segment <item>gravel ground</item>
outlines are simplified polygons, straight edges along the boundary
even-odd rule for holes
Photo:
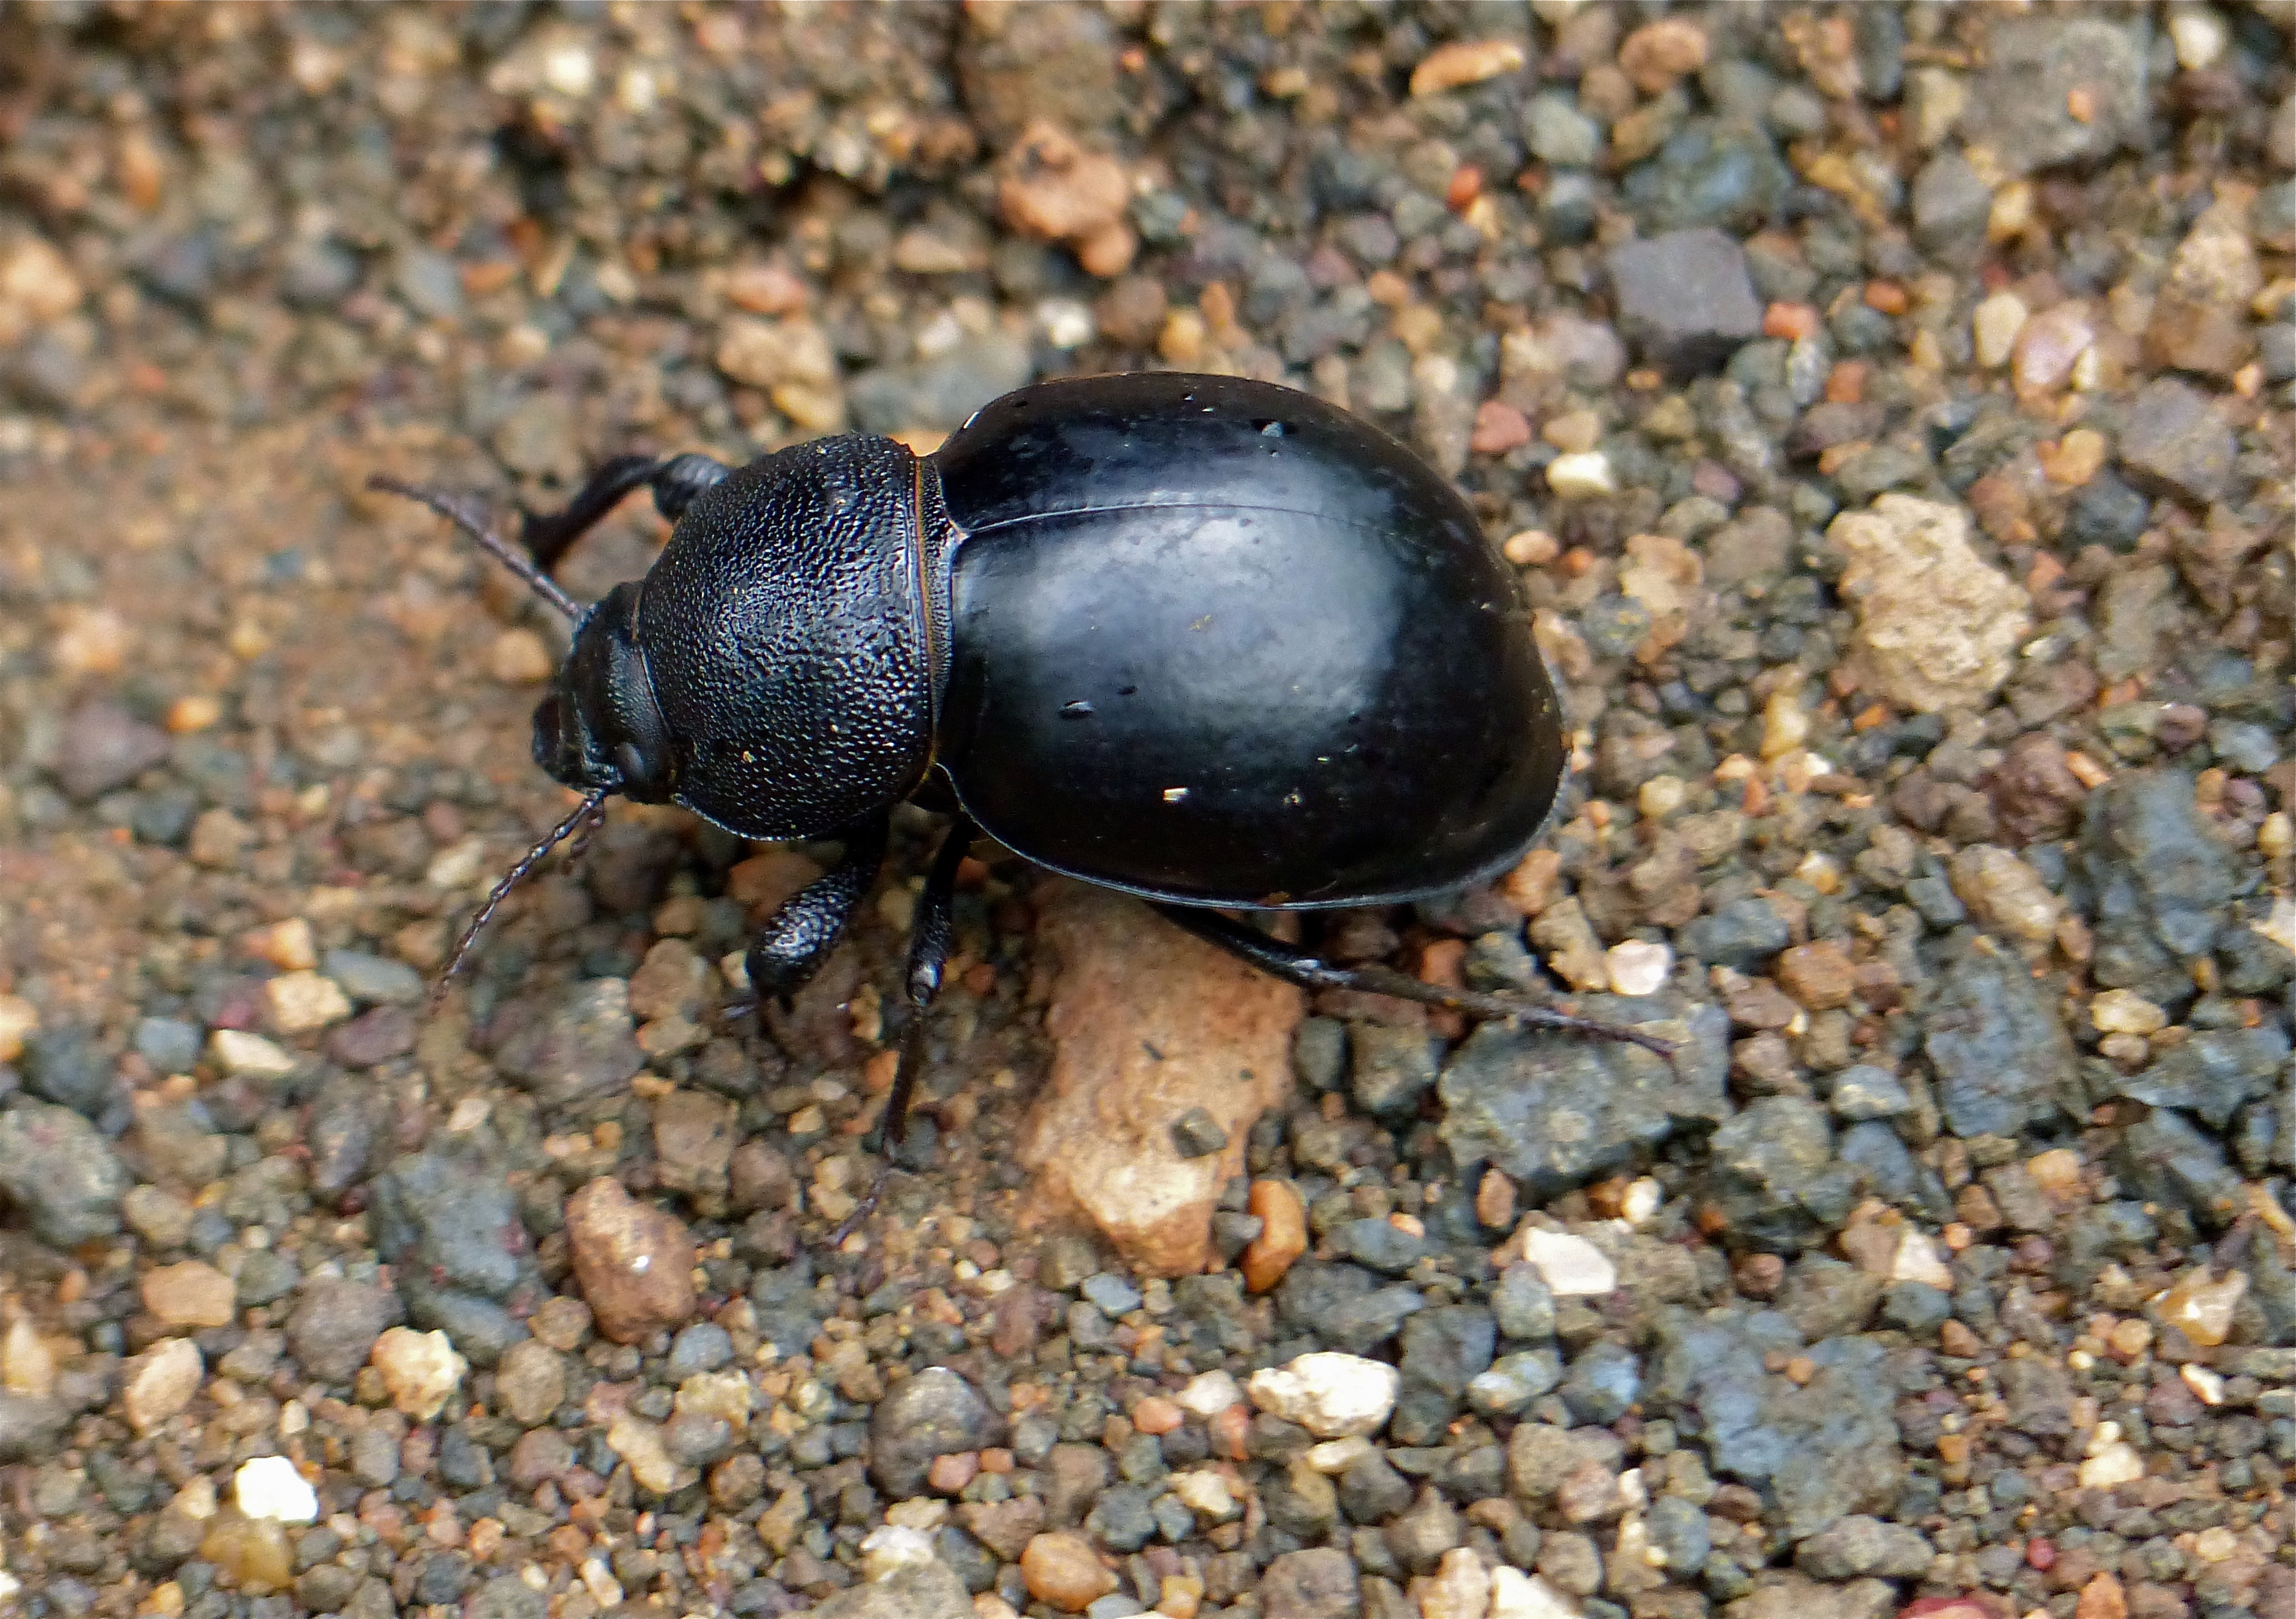
[[[0,7],[0,1611],[78,1616],[1121,1615],[1512,1619],[2224,1619],[2296,1612],[2296,1278],[2289,404],[2296,367],[2296,119],[2288,6],[1299,5],[1241,7]],[[835,1252],[899,1035],[898,957],[931,818],[899,822],[893,875],[819,982],[758,1031],[719,1023],[746,930],[831,851],[744,848],[680,815],[619,805],[591,849],[521,890],[439,1015],[424,983],[489,879],[567,802],[527,761],[527,717],[559,629],[427,512],[362,492],[376,471],[549,505],[595,459],[641,445],[731,457],[848,428],[931,444],[985,399],[1037,377],[1164,365],[1311,387],[1406,436],[1460,482],[1522,573],[1577,729],[1578,770],[1547,842],[1493,891],[1331,923],[1334,956],[1551,997],[1685,1040],[1679,1066],[1356,997],[1301,998],[1233,971],[1129,904],[1052,883],[985,845],[967,869],[921,1122],[888,1211]],[[660,530],[635,504],[568,563],[579,593],[642,571]]]

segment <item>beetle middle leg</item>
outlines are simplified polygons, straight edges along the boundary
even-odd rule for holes
[[[961,813],[955,818],[935,858],[920,896],[913,925],[904,983],[911,1011],[894,1078],[876,1135],[880,1163],[868,1192],[832,1235],[831,1247],[838,1246],[878,1206],[906,1133],[906,1118],[916,1080],[924,1062],[924,1035],[928,1012],[939,994],[953,940],[954,894],[959,868],[977,830]]]
[[[1191,934],[1224,949],[1265,973],[1308,990],[1346,990],[1378,994],[1456,1010],[1479,1019],[1511,1019],[1523,1024],[1637,1045],[1671,1061],[1676,1050],[1672,1043],[1635,1029],[1529,1005],[1507,998],[1431,984],[1382,966],[1340,967],[1287,945],[1256,928],[1214,910],[1168,902],[1152,902],[1161,916]]]
[[[526,513],[520,536],[539,568],[552,570],[578,539],[603,519],[624,497],[643,486],[652,489],[656,507],[664,518],[676,522],[697,496],[729,475],[731,469],[705,456],[688,453],[660,460],[642,456],[624,456],[609,460],[594,471],[562,512],[547,514]]]

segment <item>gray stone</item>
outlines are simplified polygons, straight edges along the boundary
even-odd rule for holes
[[[2138,481],[2186,501],[2202,505],[2222,496],[2229,483],[2237,447],[2232,431],[2207,395],[2177,380],[2163,377],[2145,385],[2130,406],[2118,446],[2122,464]]]
[[[560,1107],[625,1087],[644,1066],[644,1056],[636,1041],[626,983],[617,979],[584,982],[555,1000],[520,1002],[498,1015],[497,1022],[508,1027],[495,1047],[495,1062],[504,1072],[531,1089],[545,1106]]]
[[[59,785],[72,798],[85,803],[133,782],[146,770],[168,760],[172,747],[167,733],[138,720],[115,703],[92,698],[67,714],[57,737],[53,773]]]
[[[2122,773],[2090,796],[2081,835],[2081,864],[2095,892],[2093,974],[2099,986],[2128,989],[2165,1006],[2179,1005],[2193,993],[2189,963],[2213,948],[2237,881],[2236,863],[2196,807],[2193,778],[2171,768],[2159,768]]]
[[[1605,1340],[1589,1346],[1572,1361],[1559,1393],[1574,1418],[1582,1423],[1606,1426],[1618,1420],[1636,1402],[1642,1384],[1639,1357],[1622,1344]]]
[[[2119,1093],[2159,1107],[2179,1108],[2197,1114],[2215,1130],[2223,1130],[2243,1101],[2270,1094],[2290,1056],[2290,1038],[2277,1027],[2262,1023],[2254,1029],[2195,1031],[2185,1042],[2168,1050],[2150,1066],[2120,1081]]]
[[[475,1146],[460,1145],[401,1156],[372,1182],[370,1214],[377,1250],[393,1265],[397,1284],[416,1327],[446,1331],[457,1349],[479,1365],[492,1365],[508,1343],[524,1335],[511,1306],[530,1307],[545,1291],[505,1165]]]
[[[1355,1564],[1347,1553],[1329,1547],[1288,1552],[1273,1559],[1259,1583],[1256,1590],[1263,1619],[1354,1619],[1359,1611],[1361,1594]]]
[[[972,1619],[974,1610],[970,1592],[955,1572],[937,1559],[931,1562],[901,1566],[884,1579],[852,1586],[832,1595],[810,1609],[815,1619]]]
[[[1500,1332],[1508,1339],[1537,1342],[1553,1337],[1555,1327],[1555,1304],[1552,1292],[1538,1270],[1529,1264],[1509,1265],[1492,1293],[1492,1304]]]
[[[1718,229],[1705,226],[1623,243],[1611,251],[1607,261],[1622,333],[1646,361],[1679,378],[1719,369],[1738,346],[1760,333],[1762,316],[1740,245]]]
[[[1629,171],[1620,192],[1644,230],[1654,234],[1713,227],[1742,234],[1757,228],[1775,213],[1793,182],[1772,140],[1759,127],[1743,119],[1694,119],[1668,138],[1657,154]]]
[[[1034,375],[1029,347],[1025,337],[997,330],[964,339],[942,355],[907,365],[876,368],[852,378],[847,399],[856,426],[864,431],[887,433],[918,428],[955,430],[984,403],[1027,384]]]
[[[1915,1529],[1863,1515],[1852,1515],[1800,1543],[1795,1551],[1796,1566],[1816,1579],[1837,1582],[1872,1575],[1890,1579],[1913,1579],[1926,1575],[1936,1555],[1927,1541]]]
[[[1532,97],[1524,107],[1521,123],[1526,146],[1539,160],[1560,168],[1590,168],[1600,154],[1603,137],[1600,124],[1579,110],[1575,97],[1565,91],[1545,91]]]
[[[1854,1265],[1820,1254],[1806,1253],[1793,1263],[1777,1296],[1775,1307],[1786,1315],[1805,1339],[1812,1341],[1863,1329],[1882,1296],[1885,1284],[1883,1278],[1861,1270]]]
[[[1946,967],[1930,1007],[1924,1049],[1936,1073],[1938,1103],[1951,1130],[1964,1138],[1985,1134],[2013,1137],[2074,1103],[2077,1055],[2053,1006],[2045,999],[2022,963],[1980,937]]]
[[[1222,1151],[1227,1146],[1228,1137],[1207,1108],[1198,1106],[1190,1109],[1173,1122],[1172,1132],[1175,1151],[1184,1159],[1205,1157]]]
[[[2155,1204],[2187,1209],[2211,1229],[2230,1224],[2245,1206],[2245,1195],[2237,1173],[2227,1164],[2221,1146],[2176,1112],[2162,1107],[2127,1128],[2116,1154],[2116,1165],[2127,1187]]]
[[[1652,1502],[1644,1522],[1652,1547],[1664,1557],[1667,1572],[1676,1577],[1685,1579],[1694,1577],[1711,1551],[1711,1532],[1707,1517],[1698,1506],[1679,1496],[1666,1494]]]
[[[1730,967],[1742,972],[1755,972],[1792,941],[1792,931],[1786,921],[1765,899],[1751,897],[1728,901],[1711,913],[1694,918],[1681,933],[1683,952],[1699,961]]]
[[[20,1063],[30,1089],[44,1098],[93,1118],[101,1116],[117,1090],[111,1057],[83,1030],[69,1027],[37,1031],[26,1037]]]
[[[1423,1028],[1360,1022],[1350,1028],[1349,1042],[1351,1056],[1350,1090],[1357,1105],[1377,1118],[1403,1119],[1415,1115],[1420,1098],[1436,1081],[1435,1044]]]
[[[50,1459],[74,1414],[62,1401],[47,1396],[0,1392],[0,1462],[13,1463]]]
[[[2148,108],[2147,46],[2150,30],[2142,13],[2058,14],[1994,20],[1986,37],[1986,70],[1975,85],[1961,124],[1971,144],[1988,146],[2006,173],[2022,175],[2067,163],[2100,161],[2125,146],[2138,146],[2144,137]]]
[[[1427,1248],[1424,1238],[1407,1232],[1383,1219],[1365,1218],[1342,1224],[1332,1233],[1332,1247],[1339,1254],[1382,1273],[1398,1277],[1407,1273]]]
[[[1459,1164],[1491,1163],[1513,1178],[1531,1197],[1546,1197],[1626,1167],[1685,1125],[1717,1121],[1726,1114],[1726,1018],[1718,1007],[1692,1009],[1686,1019],[1689,1036],[1671,1064],[1636,1046],[1490,1023],[1480,1025],[1444,1068],[1439,1089],[1444,1105],[1441,1135]],[[1651,1018],[1650,1002],[1590,995],[1580,1003],[1585,1016],[1637,1023]],[[1684,1031],[1677,1026],[1655,1031],[1679,1040]]]
[[[420,974],[405,963],[367,953],[347,949],[329,949],[322,957],[321,968],[355,1003],[416,1006],[424,999],[427,989]]]
[[[119,1204],[133,1181],[109,1143],[85,1117],[67,1107],[29,1101],[0,1114],[0,1191],[29,1218],[35,1232],[45,1241],[62,1248],[119,1233]]]
[[[1823,1110],[1807,1098],[1780,1096],[1759,1098],[1716,1130],[1710,1141],[1707,1175],[1709,1198],[1734,1239],[1761,1247],[1792,1252],[1824,1238],[1847,1215],[1859,1182],[1856,1170],[1834,1163],[1832,1137]]]
[[[1336,1087],[1347,1059],[1347,1024],[1337,1019],[1312,1015],[1302,1020],[1294,1036],[1293,1065],[1296,1077],[1309,1091],[1327,1092]]]
[[[921,1493],[931,1461],[939,1455],[977,1451],[996,1443],[1005,1426],[988,1402],[955,1370],[931,1366],[898,1384],[875,1406],[871,1423],[869,1453],[871,1475],[890,1495],[899,1500]]]
[[[1802,1351],[1799,1335],[1781,1315],[1733,1310],[1703,1315],[1671,1311],[1658,1324],[1652,1376],[1642,1400],[1646,1415],[1669,1417],[1684,1437],[1702,1440],[1714,1473],[1775,1492],[1777,1524],[1795,1541],[1820,1533],[1852,1513],[1885,1510],[1894,1502],[1905,1469],[1893,1413],[1894,1385],[1883,1368],[1887,1351],[1869,1338],[1833,1338],[1803,1350],[1817,1370],[1801,1387],[1764,1368],[1767,1352]]]
[[[1840,1072],[1834,1079],[1828,1104],[1836,1117],[1849,1122],[1898,1117],[1912,1109],[1911,1098],[1902,1082],[1888,1071],[1871,1064],[1859,1064]]]

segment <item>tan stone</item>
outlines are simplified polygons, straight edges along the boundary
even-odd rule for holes
[[[128,1363],[122,1399],[129,1424],[139,1433],[147,1432],[188,1407],[203,1377],[203,1360],[198,1347],[186,1338],[163,1339]]]
[[[233,1280],[211,1266],[195,1260],[152,1270],[143,1278],[140,1293],[146,1308],[161,1321],[175,1327],[210,1327],[228,1326],[234,1317],[235,1291]]]
[[[2016,648],[2031,627],[2026,591],[1985,563],[1967,542],[1968,514],[1961,507],[1898,494],[1882,495],[1868,511],[1841,514],[1828,527],[1827,539],[1849,558],[1839,588],[1858,614],[1853,660],[1866,690],[1904,707],[1928,713],[1981,705],[2008,678]]]
[[[1056,126],[1041,119],[1031,125],[1002,165],[997,193],[1000,212],[1006,224],[1022,234],[1046,240],[1084,242],[1121,222],[1130,198],[1130,181],[1122,165],[1113,157],[1088,151]]]
[[[1166,1277],[1201,1270],[1210,1256],[1210,1220],[1222,1186],[1242,1171],[1246,1137],[1261,1112],[1281,1104],[1292,1090],[1291,1040],[1304,1009],[1301,994],[1160,920],[1134,900],[1079,884],[1061,884],[1039,909],[1038,939],[1057,965],[1045,1025],[1055,1046],[1052,1073],[1021,1136],[1020,1161],[1037,1174],[1037,1196],[1046,1212],[1079,1212],[1094,1222],[1137,1270]],[[1229,1144],[1217,1154],[1184,1160],[1172,1139],[1172,1122],[1198,1106],[1210,1113]]]
[[[1118,1577],[1103,1566],[1089,1541],[1074,1533],[1055,1532],[1037,1534],[1021,1553],[1021,1568],[1031,1596],[1067,1613],[1082,1612],[1090,1603],[1117,1589]]]

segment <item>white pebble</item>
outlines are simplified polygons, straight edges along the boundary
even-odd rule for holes
[[[1097,332],[1090,308],[1077,300],[1055,298],[1041,300],[1035,310],[1038,322],[1050,346],[1063,351],[1071,350],[1091,341]]]
[[[1890,1278],[1893,1282],[1917,1282],[1950,1292],[1954,1286],[1951,1270],[1938,1252],[1932,1238],[1911,1226],[1905,1227],[1891,1263]]]
[[[1336,1475],[1344,1472],[1357,1462],[1374,1453],[1375,1449],[1367,1439],[1358,1435],[1323,1442],[1311,1447],[1304,1453],[1303,1459],[1313,1471],[1328,1475]]]
[[[294,971],[272,978],[265,983],[266,1000],[273,1024],[283,1033],[304,1033],[321,1029],[350,1017],[353,1008],[340,987],[331,979],[313,971]]]
[[[906,1568],[924,1566],[934,1561],[932,1537],[914,1528],[883,1525],[871,1531],[860,1543],[860,1568],[865,1581],[882,1581]]]
[[[1663,1189],[1654,1179],[1644,1176],[1631,1183],[1621,1201],[1620,1218],[1630,1226],[1639,1226],[1645,1223],[1658,1212],[1663,1202]]]
[[[1175,1398],[1177,1404],[1192,1413],[1207,1419],[1240,1402],[1244,1395],[1233,1376],[1223,1369],[1199,1374],[1180,1390]]]
[[[209,1040],[209,1054],[228,1076],[263,1079],[281,1078],[291,1073],[297,1065],[294,1056],[266,1038],[243,1031],[219,1029],[213,1031]]]
[[[234,1494],[239,1510],[248,1518],[299,1524],[316,1522],[320,1506],[316,1491],[290,1459],[279,1455],[252,1459],[241,1466],[234,1476]]]
[[[2134,1448],[2125,1441],[2116,1440],[2093,1450],[2093,1453],[2080,1464],[2078,1483],[2082,1489],[2110,1489],[2143,1478],[2144,1471],[2143,1461]]]
[[[1193,1512],[1209,1520],[1218,1521],[1231,1517],[1237,1509],[1233,1492],[1225,1476],[1210,1467],[1172,1475],[1168,1483],[1172,1492]]]
[[[2215,64],[2228,45],[2228,30],[2224,21],[2214,11],[2203,8],[2173,10],[2167,24],[2179,65],[2190,71],[2202,71]]]
[[[1972,315],[1972,333],[1976,359],[1980,366],[1990,369],[2005,365],[2013,355],[2015,341],[2026,324],[2029,312],[2026,306],[2013,293],[2005,291],[1987,298],[1978,305]]]
[[[1629,939],[1609,948],[1605,954],[1611,986],[1616,993],[1628,996],[1642,996],[1654,993],[1668,981],[1673,960],[1671,948],[1661,942]]]
[[[1559,456],[1546,469],[1546,478],[1553,493],[1565,499],[1588,498],[1617,493],[1617,480],[1605,454],[1596,450]]]
[[[1490,1604],[1488,1612],[1488,1619],[1579,1619],[1580,1609],[1576,1602],[1539,1576],[1502,1565],[1492,1572]]]
[[[1257,1408],[1300,1425],[1322,1439],[1374,1433],[1383,1425],[1394,1409],[1399,1388],[1399,1374],[1395,1367],[1357,1356],[1332,1352],[1320,1352],[1300,1356],[1283,1368],[1262,1369],[1252,1376],[1248,1390]]]
[[[2225,1381],[2221,1375],[2195,1362],[2185,1362],[2179,1367],[2180,1376],[2193,1392],[2205,1405],[2217,1406],[2224,1402]]]
[[[458,1387],[467,1364],[443,1331],[418,1332],[404,1327],[392,1327],[379,1337],[371,1355],[397,1409],[418,1421],[427,1421],[438,1415]]]
[[[1533,1228],[1524,1235],[1524,1258],[1538,1273],[1556,1296],[1587,1296],[1605,1294],[1617,1289],[1616,1267],[1590,1242],[1581,1237]]]

